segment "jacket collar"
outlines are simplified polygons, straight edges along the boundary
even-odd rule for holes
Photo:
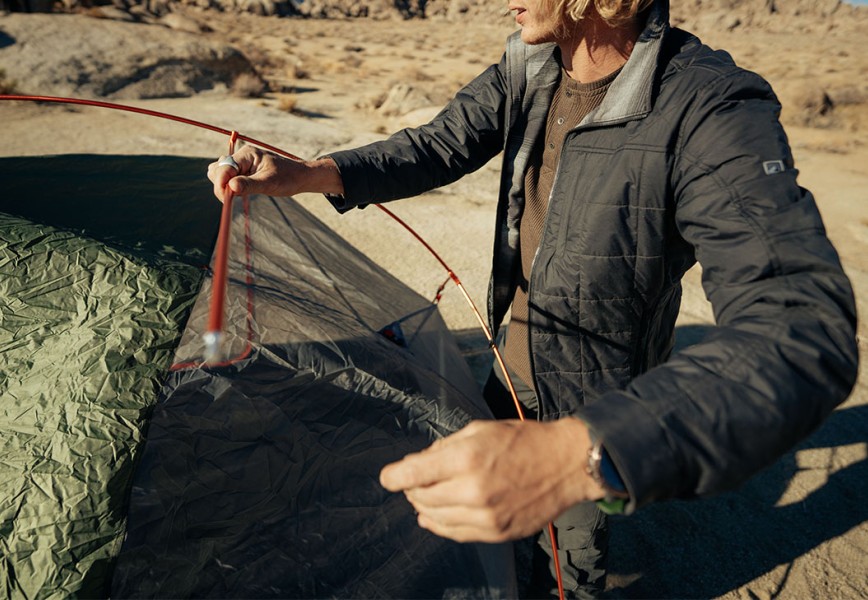
[[[650,7],[645,28],[640,35],[628,60],[620,73],[612,83],[600,106],[587,115],[580,125],[606,124],[643,117],[649,113],[652,107],[654,83],[664,35],[669,28],[669,0],[659,0]],[[525,99],[526,106],[533,102],[550,100],[560,75],[560,65],[556,57],[556,44],[526,46],[526,69],[528,89]]]
[[[601,105],[586,117],[582,124],[602,124],[642,117],[651,111],[654,82],[657,75],[657,68],[664,35],[669,27],[669,0],[657,0],[650,9],[645,29],[641,33],[627,62],[618,76],[612,83]]]

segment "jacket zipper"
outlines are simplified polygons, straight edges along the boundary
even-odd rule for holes
[[[558,183],[564,156],[563,151],[571,134],[575,134],[581,131],[595,128],[619,125],[636,119],[635,115],[605,123],[587,123],[578,125],[567,132],[562,143],[561,151],[548,199],[545,218],[539,244],[532,259],[530,270],[528,276],[528,343],[529,361],[532,383],[538,406],[537,417],[538,422],[543,420],[543,406],[536,378],[533,350],[532,352],[531,311],[532,284],[534,268],[541,246],[548,228],[551,211],[552,199]]]
[[[535,264],[543,241],[548,228],[551,213],[550,209],[554,193],[561,169],[561,165],[563,161],[559,159],[547,202],[546,211],[546,215],[540,237],[540,241],[536,249],[533,257],[528,275],[528,290],[527,294],[528,308],[528,326],[527,339],[529,359],[529,363],[533,387],[537,400],[537,420],[542,422],[544,410],[540,393],[536,378],[534,355],[532,349],[531,305],[532,291],[532,283]],[[561,157],[563,156],[563,149],[565,148],[568,136],[580,127],[577,126],[565,134],[564,141],[562,142]]]

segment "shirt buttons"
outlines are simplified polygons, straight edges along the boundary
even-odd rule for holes
[[[555,147],[554,143],[550,142],[549,144],[549,148],[552,149],[556,148]]]
[[[563,125],[563,124],[565,121],[566,120],[562,117],[561,117],[557,119],[557,124],[559,125]]]

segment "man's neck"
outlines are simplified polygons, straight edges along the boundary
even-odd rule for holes
[[[639,20],[617,28],[610,28],[591,7],[589,14],[576,24],[571,35],[557,42],[560,49],[563,66],[569,77],[583,83],[588,83],[604,78],[622,67],[629,57],[641,31]]]

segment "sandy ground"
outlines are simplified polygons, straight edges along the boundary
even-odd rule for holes
[[[864,369],[853,395],[814,436],[738,491],[698,502],[669,502],[614,522],[610,587],[613,597],[678,598],[868,598],[868,485],[868,378]],[[383,137],[385,133],[428,117],[463,83],[499,57],[511,24],[475,25],[440,22],[375,22],[278,20],[243,16],[210,21],[216,35],[233,41],[258,63],[275,91],[255,99],[241,99],[217,90],[193,98],[127,102],[231,128],[306,158]],[[868,287],[868,104],[844,103],[813,127],[804,126],[798,104],[807,86],[852,87],[858,101],[868,67],[864,50],[849,50],[852,41],[821,34],[804,35],[796,45],[789,34],[733,31],[702,35],[713,46],[727,48],[740,63],[767,76],[780,95],[802,185],[814,191],[828,229],[856,289],[860,314],[866,314]],[[225,151],[227,140],[220,135],[136,115],[105,110],[1,102],[0,119],[5,133],[0,156],[76,153],[159,154],[215,157]],[[464,282],[472,296],[483,309],[490,261],[498,167],[497,160],[457,184],[390,207],[423,235]],[[319,196],[298,199],[343,236],[424,296],[431,296],[446,276],[436,261],[395,223],[373,207],[338,217]],[[684,303],[678,332],[688,342],[712,323],[696,268],[686,278]],[[472,344],[479,339],[475,319],[454,287],[440,305],[449,327]],[[415,94],[392,115],[372,107],[398,83],[411,84]],[[860,349],[866,351],[866,325],[859,323]],[[407,107],[420,108],[404,116]]]

